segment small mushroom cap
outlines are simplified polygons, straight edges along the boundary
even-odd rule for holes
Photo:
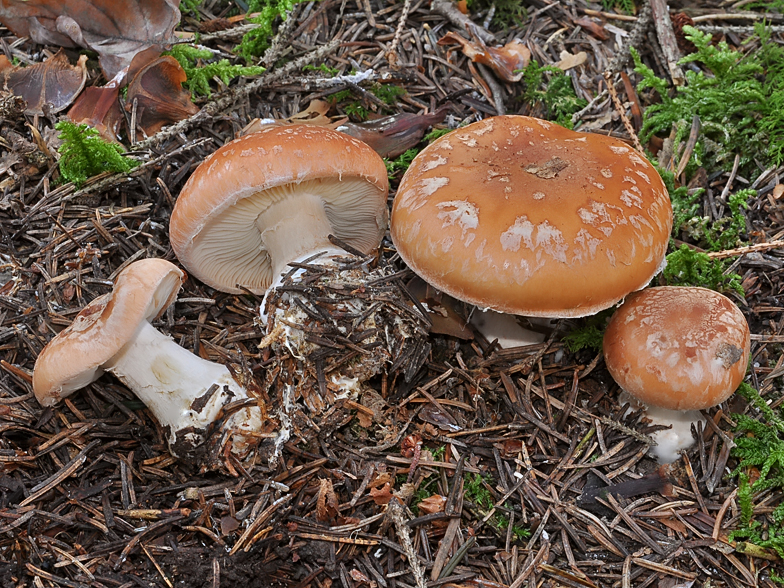
[[[434,141],[415,158],[401,182],[392,208],[391,235],[399,254],[413,270],[432,285],[460,300],[502,312],[543,317],[577,317],[593,314],[616,303],[628,293],[643,288],[662,266],[672,225],[672,209],[667,191],[654,166],[623,142],[601,135],[578,133],[539,119],[521,116],[497,116],[460,128]]]
[[[190,273],[214,288],[228,293],[242,293],[240,285],[257,294],[264,293],[273,280],[274,261],[266,251],[256,220],[272,203],[304,193],[319,194],[335,236],[364,253],[369,253],[379,245],[387,226],[388,175],[383,160],[366,144],[350,136],[327,128],[310,125],[286,125],[266,128],[228,143],[217,150],[194,171],[178,197],[170,222],[170,241],[177,256]]]
[[[615,381],[626,391],[647,405],[673,410],[699,410],[709,408],[726,400],[737,388],[745,375],[750,349],[750,331],[744,315],[730,299],[712,290],[695,287],[665,287],[650,288],[630,295],[612,317],[604,336],[603,346],[606,365]]]
[[[34,366],[33,387],[36,398],[44,406],[52,406],[75,391],[96,380],[103,372],[101,367],[120,351],[134,336],[142,321],[153,321],[173,302],[185,277],[185,273],[168,261],[153,258],[136,261],[127,267],[118,275],[112,292],[98,297],[82,309],[71,324],[48,343],[39,355]]]

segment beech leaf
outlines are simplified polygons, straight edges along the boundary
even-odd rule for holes
[[[357,138],[371,146],[380,156],[387,158],[395,158],[417,144],[422,138],[429,127],[441,122],[445,119],[449,106],[445,105],[432,113],[423,115],[404,113],[384,117],[364,123],[357,123],[347,122],[338,126],[336,130]]]
[[[128,87],[126,110],[132,112],[134,100],[136,104],[137,124],[148,136],[155,134],[164,126],[192,116],[198,112],[199,108],[191,102],[190,93],[181,87],[186,78],[186,74],[176,59],[170,56],[161,56],[144,66],[133,78]]]
[[[121,124],[124,119],[118,99],[120,87],[108,85],[103,87],[87,87],[79,96],[67,114],[69,120],[75,124],[85,124],[97,130],[100,136],[106,141],[119,143],[118,132]]]
[[[76,65],[71,65],[62,49],[53,56],[43,63],[38,63],[25,67],[19,67],[5,73],[5,83],[12,92],[26,101],[27,105],[25,112],[29,114],[44,114],[44,106],[48,105],[49,113],[57,113],[67,108],[81,91],[84,86],[87,74],[86,67],[87,56],[80,56]]]
[[[523,76],[522,70],[530,63],[531,52],[522,42],[514,40],[501,47],[488,47],[483,40],[472,31],[473,42],[469,41],[458,34],[453,32],[449,32],[437,41],[437,45],[447,45],[458,44],[462,52],[473,61],[489,66],[502,80],[509,82],[519,82]]]
[[[162,51],[174,40],[174,29],[180,21],[179,0],[0,0],[0,21],[18,37],[27,36],[37,43],[58,45],[62,47],[81,47],[93,50],[99,54],[100,64],[106,78],[110,79],[128,66],[136,53],[154,45]]]

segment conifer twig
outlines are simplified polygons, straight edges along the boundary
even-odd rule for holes
[[[720,251],[707,253],[708,256],[713,259],[722,259],[730,257],[740,256],[748,253],[769,251],[775,249],[784,248],[784,240],[774,240],[774,241],[759,243],[742,247]]]
[[[404,3],[401,15],[398,22],[395,33],[389,48],[386,53],[387,60],[393,68],[397,66],[397,46],[398,46],[411,8],[412,0],[404,0]]]
[[[403,506],[397,498],[393,497],[390,501],[387,508],[387,513],[394,523],[398,537],[406,554],[411,569],[415,579],[417,588],[426,588],[424,573],[412,544],[410,536],[410,531],[406,523]]]
[[[630,136],[636,150],[641,153],[645,153],[637,135],[630,121],[626,115],[625,110],[618,96],[610,72],[605,72],[604,77],[614,106],[622,121],[627,132]]]

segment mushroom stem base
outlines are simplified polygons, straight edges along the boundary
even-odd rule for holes
[[[145,321],[130,342],[103,367],[130,388],[169,432],[169,447],[196,447],[206,441],[206,432],[220,416],[222,408],[228,403],[249,398],[248,393],[233,378],[226,366],[205,360],[189,352]],[[248,441],[242,434],[261,430],[261,416],[259,407],[249,407],[233,413],[222,425],[223,432],[233,430],[241,433],[232,446],[236,454],[247,450]]]

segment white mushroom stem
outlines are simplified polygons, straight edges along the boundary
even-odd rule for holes
[[[312,194],[304,194],[297,198],[283,198],[266,209],[256,219],[264,245],[275,265],[273,274],[277,277],[286,272],[288,263],[305,258],[320,251],[326,251],[331,254],[345,255],[344,251],[336,248],[330,242],[328,237],[333,230],[325,211],[322,198]]]
[[[131,341],[107,363],[103,367],[123,382],[150,410],[159,422],[170,431],[170,443],[177,441],[177,433],[191,427],[197,431],[207,429],[216,419],[222,406],[230,402],[248,398],[248,392],[234,380],[226,366],[205,360],[185,350],[169,337],[159,332],[149,323],[144,321]],[[224,431],[231,429],[249,433],[262,429],[259,409],[244,408],[231,415],[223,426]],[[188,440],[199,444],[198,432],[186,433]],[[244,443],[235,443],[235,450],[242,451]]]
[[[671,428],[654,432],[650,436],[657,444],[649,449],[649,454],[657,459],[658,464],[666,464],[678,461],[681,451],[693,445],[695,441],[691,431],[692,426],[704,418],[700,412],[695,410],[687,411],[670,410],[648,405],[635,398],[623,389],[618,399],[620,404],[629,403],[633,410],[644,409],[644,417],[653,425],[669,426]]]

